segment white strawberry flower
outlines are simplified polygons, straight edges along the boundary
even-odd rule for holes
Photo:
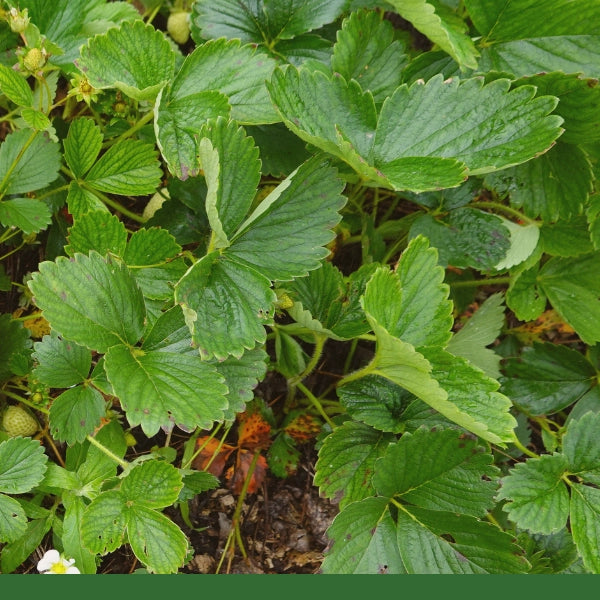
[[[47,574],[81,574],[78,568],[74,566],[75,560],[62,557],[58,551],[53,549],[47,551],[37,565],[37,569],[40,573]]]

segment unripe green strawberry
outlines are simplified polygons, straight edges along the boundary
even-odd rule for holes
[[[35,418],[26,410],[22,407],[17,405],[12,405],[7,407],[3,415],[2,426],[9,436],[14,437],[19,436],[28,437],[33,435],[38,431],[39,427]]]
[[[46,57],[43,53],[39,48],[31,48],[27,53],[23,59],[23,63],[27,70],[33,73],[34,72],[40,69],[45,65],[46,61]]]
[[[167,30],[172,39],[179,44],[184,44],[188,41],[190,36],[189,13],[182,11],[175,11],[169,14],[167,25]]]

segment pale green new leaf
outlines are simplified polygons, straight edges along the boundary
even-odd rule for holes
[[[135,344],[141,336],[144,328],[145,309],[143,297],[127,267],[117,260],[91,252],[89,256],[78,254],[71,260],[59,256],[55,262],[41,262],[29,285],[37,305],[55,330],[64,337],[103,354],[111,346],[118,344]]]
[[[434,511],[410,506],[406,511],[399,511],[396,528],[398,549],[407,572],[413,574],[494,574],[525,573],[528,569],[528,563],[521,554],[520,548],[514,544],[514,537],[490,523],[479,520],[473,517],[452,512]]]
[[[511,205],[517,208],[522,208],[527,215],[534,218],[539,216],[545,221],[565,220],[580,213],[592,190],[594,177],[589,159],[580,147],[560,142],[545,154],[518,166],[488,176],[485,180],[486,185],[502,196],[509,195]]]
[[[477,69],[477,58],[479,54],[466,32],[468,26],[449,10],[443,11],[444,5],[440,3],[434,4],[425,0],[388,0],[395,10],[399,14],[433,42],[449,54],[462,68]]]
[[[561,132],[562,118],[550,114],[556,106],[558,100],[551,96],[535,97],[535,87],[525,85],[511,91],[509,79],[498,79],[485,85],[482,78],[472,78],[461,82],[457,79],[445,81],[440,74],[423,84],[402,85],[385,101],[379,117],[374,144],[374,157],[377,164],[384,164],[400,157],[431,156],[453,158],[466,164],[471,175],[488,173],[522,163],[549,149]]]
[[[371,92],[376,102],[380,103],[398,87],[402,81],[401,72],[407,61],[403,46],[398,40],[394,40],[394,29],[390,22],[382,19],[379,13],[372,11],[352,12],[337,33],[337,40],[334,46],[331,61],[332,70],[342,75],[346,80],[355,79],[363,89]]]
[[[239,262],[248,265],[271,280],[287,280],[304,275],[309,271],[318,268],[321,260],[330,253],[325,247],[335,236],[333,229],[341,219],[339,212],[345,204],[345,197],[341,195],[344,184],[337,175],[337,171],[321,158],[317,157],[303,164],[267,196],[242,225],[231,240],[231,245],[225,253]]]
[[[181,251],[181,247],[167,230],[156,227],[138,229],[132,234],[122,255],[124,261],[129,267],[154,266],[177,256]]]
[[[9,543],[17,540],[25,533],[27,526],[27,518],[25,512],[17,500],[0,493],[0,541]]]
[[[388,446],[384,454],[376,463],[373,483],[379,495],[398,498],[418,507],[439,511],[450,511],[482,518],[493,507],[499,471],[492,463],[494,458],[481,447],[475,439],[465,439],[459,430],[453,429],[430,430],[421,428],[412,433],[405,433],[397,443]]]
[[[345,507],[335,518],[328,531],[328,536],[332,541],[325,555],[322,567],[323,573],[348,574],[403,574],[407,572],[400,556],[395,538],[396,532],[396,524],[389,511],[387,498],[377,497],[369,497]]]
[[[131,350],[125,346],[112,346],[106,355],[105,367],[108,378],[126,413],[131,426],[140,425],[147,436],[155,435],[161,427],[171,429],[175,424],[188,428],[210,428],[214,421],[221,421],[227,404],[225,397],[227,390],[222,378],[213,367],[205,362],[198,356],[184,355],[158,351]]]
[[[175,54],[163,33],[144,23],[140,20],[125,22],[118,28],[110,28],[106,33],[91,38],[86,45],[81,48],[81,55],[77,62],[78,67],[88,79],[93,86],[99,89],[116,88],[137,101],[154,101],[160,90],[173,75],[175,64]]]
[[[46,229],[52,220],[52,216],[48,207],[45,203],[39,200],[31,198],[17,198],[13,199],[0,201],[0,222],[4,227],[20,229],[26,235],[39,232]]]
[[[142,195],[154,193],[160,184],[162,173],[156,152],[152,144],[138,140],[126,139],[118,142],[109,148],[94,165],[87,174],[85,180],[86,184],[99,191],[122,195]]]
[[[497,380],[500,376],[500,363],[501,357],[491,349],[486,347],[495,341],[499,335],[504,324],[504,317],[505,307],[503,303],[503,296],[500,292],[488,297],[472,316],[464,324],[458,332],[454,333],[446,348],[452,355],[464,357],[472,364],[478,367],[488,376]]]
[[[543,455],[539,458],[529,459],[525,462],[518,463],[503,480],[497,499],[509,501],[502,507],[508,514],[511,520],[521,528],[536,533],[550,534],[558,531],[565,527],[569,513],[569,494],[566,486],[562,478],[568,468],[568,462],[562,454],[555,453]]]
[[[102,418],[106,413],[105,400],[98,390],[89,386],[76,386],[65,391],[53,400],[49,415],[50,429],[54,439],[72,445],[77,442],[81,443],[85,440],[87,435],[91,435],[100,424]]]
[[[600,556],[598,552],[598,541],[600,537],[600,490],[590,486],[574,483],[572,489],[570,512],[570,522],[574,541],[586,567],[593,573],[600,574]]]
[[[21,129],[7,135],[0,146],[0,194],[19,194],[34,191],[45,187],[56,179],[60,166],[60,155],[58,143],[50,139],[46,133]]]
[[[26,124],[33,129],[37,131],[51,130],[51,121],[46,114],[33,108],[26,107],[21,109],[21,116]]]
[[[526,225],[519,225],[502,217],[504,227],[510,232],[510,246],[504,258],[493,267],[499,271],[511,268],[523,262],[533,254],[537,247],[540,235],[540,229],[537,224],[533,223]]]
[[[4,65],[0,65],[0,90],[2,94],[6,95],[9,100],[18,106],[25,107],[31,107],[33,104],[33,95],[31,89],[28,84],[25,77],[19,72]]]
[[[96,161],[102,147],[103,137],[100,127],[90,118],[79,118],[72,121],[68,134],[64,141],[64,153],[66,162],[76,178],[83,178]]]
[[[124,543],[124,532],[127,522],[125,499],[118,490],[110,490],[102,493],[93,500],[86,510],[81,521],[81,537],[83,545],[92,552],[102,555],[115,550]]]
[[[425,346],[445,346],[450,338],[453,321],[452,314],[452,304],[448,299],[449,288],[444,282],[444,270],[437,265],[437,251],[430,247],[426,238],[419,236],[411,241],[402,256],[394,272],[384,268],[378,269],[368,283],[362,301],[363,309],[392,335],[416,347]]]
[[[198,134],[199,142],[199,163],[204,172],[208,190],[206,198],[206,210],[211,228],[216,236],[216,248],[229,246],[229,240],[237,228],[246,217],[256,193],[261,174],[261,165],[258,151],[252,138],[246,135],[244,129],[223,118],[207,121]]]
[[[38,363],[34,370],[35,378],[50,387],[57,388],[67,388],[82,382],[88,377],[92,358],[90,351],[72,342],[60,338],[55,334],[43,336],[42,341],[34,343],[33,359]]]
[[[272,322],[273,314],[273,307],[276,297],[270,286],[270,281],[253,269],[214,251],[194,264],[179,281],[175,288],[175,301],[182,306],[186,322],[191,331],[193,340],[201,356],[224,359],[231,355],[239,358],[246,349],[251,349],[267,340],[264,326]]]
[[[384,453],[385,449],[394,438],[391,434],[378,431],[362,423],[355,421],[346,421],[332,432],[325,440],[319,451],[319,456],[315,469],[314,485],[318,486],[321,494],[328,498],[339,501],[339,505],[342,509],[349,504],[376,494],[372,479],[375,462]]]
[[[124,479],[121,488],[121,492],[128,501],[133,503],[137,506],[143,506],[147,508],[162,508],[173,504],[177,499],[183,485],[181,473],[169,463],[156,460],[142,462],[132,469]]]
[[[600,301],[598,297],[600,293],[600,264],[598,252],[586,255],[570,258],[552,258],[541,268],[537,280],[553,307],[566,322],[571,325],[586,344],[593,345],[600,340]]]
[[[176,573],[178,569],[182,567],[188,550],[188,541],[180,528],[164,515],[137,503],[132,507],[127,509],[127,538],[132,549],[138,559],[152,572],[159,574]]]
[[[0,443],[0,491],[9,494],[21,494],[29,491],[42,481],[47,465],[47,457],[44,452],[44,447],[37,441],[30,438],[15,437]]]
[[[69,256],[73,256],[77,253],[86,254],[93,250],[102,255],[111,254],[122,257],[127,243],[127,231],[122,221],[116,216],[107,211],[90,211],[75,220],[73,226],[69,227],[68,238],[69,244],[65,246],[65,251]]]

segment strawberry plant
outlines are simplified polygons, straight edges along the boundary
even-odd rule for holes
[[[599,573],[600,398],[598,392],[600,325],[600,208],[596,186],[600,148],[600,0],[411,0],[363,1],[101,0],[4,0],[0,17],[0,284],[3,296],[0,324],[0,572],[19,572],[41,546],[55,548],[39,571],[96,573],[106,556],[126,546],[149,573],[182,572],[191,557],[189,501],[223,484],[239,496],[235,519],[241,518],[244,495],[254,493],[267,476],[288,477],[299,465],[303,443],[315,444],[314,486],[338,507],[320,569],[325,573]],[[284,386],[283,398],[268,397],[272,379]]]

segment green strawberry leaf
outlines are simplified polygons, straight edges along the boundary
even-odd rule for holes
[[[394,40],[394,29],[390,22],[382,19],[377,12],[369,11],[352,12],[349,17],[343,21],[341,29],[337,32],[337,41],[333,48],[333,55],[331,59],[331,69],[343,76],[345,80],[356,79],[363,90],[371,92],[376,103],[382,103],[402,82],[401,71],[408,61],[403,46],[398,40]]]
[[[92,360],[91,351],[72,342],[61,339],[54,331],[51,335],[45,335],[40,342],[34,343],[33,359],[38,363],[34,370],[35,378],[50,387],[57,388],[67,388],[81,383],[88,378]]]
[[[511,204],[518,208],[522,208],[527,215],[534,218],[539,216],[545,221],[553,221],[567,219],[580,213],[586,203],[593,187],[593,175],[589,160],[581,148],[560,142],[543,155],[516,167],[490,175],[485,180],[486,185],[502,196],[509,195]]]
[[[411,434],[406,432],[397,443],[388,446],[383,456],[377,461],[373,482],[378,495],[397,498],[416,506],[437,511],[450,511],[482,518],[493,507],[499,471],[492,463],[494,457],[479,446],[477,440],[467,438],[456,429],[429,430],[423,427]]]
[[[247,215],[256,193],[261,171],[258,151],[252,138],[247,136],[244,131],[233,122],[222,118],[207,122],[201,129],[199,135],[199,163],[204,172],[208,190],[206,198],[206,210],[211,228],[215,237],[215,248],[225,247],[229,246],[229,239]]]
[[[547,302],[547,298],[543,290],[538,284],[539,264],[527,269],[519,269],[513,278],[507,291],[506,298],[508,307],[513,310],[518,319],[525,321],[534,320],[542,314],[546,307]]]
[[[50,427],[52,435],[55,440],[66,442],[70,445],[83,442],[87,435],[92,434],[99,425],[106,412],[105,400],[99,391],[91,387],[81,386],[76,386],[65,391],[53,400],[49,415]]]
[[[17,500],[0,493],[0,540],[3,542],[13,542],[19,539],[27,530],[27,518],[25,512]]]
[[[445,51],[463,68],[477,69],[477,58],[479,54],[467,33],[467,25],[441,3],[424,0],[387,0],[398,14],[411,23],[418,30],[426,36],[435,44]]]
[[[240,358],[245,350],[253,348],[266,340],[266,333],[263,325],[272,323],[273,307],[276,297],[270,286],[269,280],[259,273],[216,251],[204,257],[192,266],[175,286],[175,300],[181,306],[194,342],[202,356],[223,359],[230,355]]]
[[[199,356],[175,354],[167,352],[132,349],[121,345],[111,347],[106,354],[105,368],[108,378],[126,413],[131,426],[140,425],[147,436],[153,436],[161,427],[171,430],[173,426],[210,428],[213,422],[222,420],[224,410],[227,406],[225,395],[227,391],[222,378],[211,365],[206,364]]]
[[[303,164],[268,195],[240,227],[231,240],[231,244],[225,253],[241,263],[245,264],[272,280],[287,280],[305,275],[309,271],[318,268],[321,260],[330,253],[324,246],[336,236],[332,230],[341,219],[340,212],[346,200],[341,194],[343,183],[337,176],[337,171],[318,157]]]
[[[12,102],[18,106],[29,107],[33,106],[33,95],[31,89],[28,84],[25,77],[20,73],[4,65],[0,65],[0,91]]]
[[[125,263],[130,267],[149,267],[154,266],[174,258],[181,252],[181,246],[176,242],[174,237],[167,231],[163,229],[154,227],[138,229],[131,236],[125,250],[122,255]]]
[[[109,212],[104,203],[92,192],[82,187],[78,182],[73,180],[69,185],[69,189],[67,197],[67,204],[69,212],[73,215],[74,221],[89,212],[96,211],[100,211]]]
[[[569,464],[569,472],[577,475],[597,485],[600,479],[600,446],[597,435],[600,430],[600,414],[589,412],[583,415],[577,420],[570,421],[566,433],[563,438],[563,452]]]
[[[98,125],[90,118],[79,118],[72,121],[69,130],[68,134],[64,141],[64,153],[66,162],[76,178],[83,178],[91,168],[95,162],[101,150],[103,139],[102,131]]]
[[[0,491],[9,494],[22,494],[28,492],[42,481],[47,467],[47,457],[44,452],[44,447],[37,441],[29,438],[15,437],[0,443]]]
[[[154,101],[160,90],[172,77],[175,65],[175,54],[164,34],[139,20],[124,22],[118,27],[110,28],[106,33],[90,38],[87,44],[81,48],[81,55],[76,64],[94,87],[99,89],[116,88],[137,101]]]
[[[562,478],[568,468],[567,459],[561,454],[556,453],[543,455],[539,458],[531,459],[516,465],[510,472],[508,476],[502,479],[502,484],[496,499],[509,501],[502,508],[520,528],[536,533],[550,534],[558,531],[565,527],[569,513],[569,494],[566,486]]]
[[[93,250],[102,255],[111,254],[122,257],[127,243],[127,231],[125,226],[119,218],[107,211],[90,211],[75,220],[73,226],[69,228],[68,237],[69,244],[65,247],[65,251],[69,256],[73,256],[77,253],[86,254]]]
[[[0,146],[0,193],[4,195],[21,194],[41,189],[51,183],[57,178],[60,165],[59,143],[53,141],[44,133],[21,129],[7,135]]]
[[[354,421],[347,421],[333,431],[325,440],[319,451],[319,456],[315,469],[314,485],[318,486],[321,494],[328,498],[337,500],[341,509],[354,502],[367,498],[376,492],[372,480],[375,462],[384,452],[389,443],[394,439],[392,435],[378,431],[362,423]]]
[[[596,574],[600,573],[600,560],[597,550],[597,543],[600,538],[600,491],[590,486],[574,483],[572,487],[572,492],[570,510],[570,520],[573,539],[587,569]]]
[[[198,0],[194,3],[192,18],[192,34],[195,40],[199,42],[203,39],[230,38],[237,38],[245,42],[270,45],[274,41],[294,38],[301,34],[317,29],[335,20],[345,7],[346,2],[342,0],[294,0],[287,2],[268,0],[251,1],[247,0],[216,0],[209,2],[205,0]]]
[[[503,370],[507,377],[501,379],[503,392],[511,398],[515,404],[530,415],[538,416],[554,414],[568,407],[586,394],[594,384],[596,373],[594,368],[581,353],[564,346],[548,343],[536,343],[531,347],[525,347],[519,357],[510,357],[505,360]]]
[[[87,173],[85,181],[88,186],[99,191],[122,195],[142,195],[154,193],[160,184],[162,173],[155,149],[152,144],[138,140],[126,139],[118,142],[107,150]]]
[[[81,522],[81,537],[83,545],[93,553],[102,555],[115,550],[124,543],[124,531],[127,523],[126,502],[119,490],[112,490],[101,493],[88,505]]]
[[[84,499],[79,496],[66,493],[62,498],[65,509],[65,513],[63,521],[64,530],[61,540],[63,544],[65,555],[74,559],[78,569],[84,574],[96,574],[96,564],[95,555],[87,549],[83,547],[80,532],[82,519],[86,506]]]
[[[25,234],[37,233],[46,229],[52,220],[52,216],[48,207],[45,203],[35,199],[29,198],[17,198],[15,199],[5,200],[0,202],[0,222],[4,227],[20,229]]]
[[[30,347],[29,330],[24,327],[20,321],[14,321],[10,314],[2,314],[0,317],[0,336],[2,343],[0,346],[0,382],[10,378],[13,373],[13,368],[11,365],[11,360]]]
[[[583,214],[577,216],[569,220],[560,220],[555,223],[544,223],[540,229],[540,245],[544,253],[552,256],[571,257],[583,254],[588,254],[598,249],[593,243],[592,238],[594,234],[594,224],[588,223],[593,209],[594,202],[591,198],[588,206],[587,217]]]
[[[37,305],[55,330],[65,338],[96,351],[104,353],[111,346],[123,343],[135,344],[142,335],[145,315],[144,301],[140,290],[124,264],[109,257],[104,258],[94,251],[87,256],[78,254],[71,260],[59,256],[55,262],[41,262],[29,285]]]
[[[478,367],[487,375],[492,378],[497,379],[501,376],[500,369],[500,362],[501,358],[494,350],[486,347],[495,341],[499,335],[504,324],[504,315],[503,294],[497,293],[488,297],[477,310],[463,325],[459,331],[453,334],[446,348],[452,354],[465,358],[472,364]]]
[[[179,471],[174,467],[166,462],[151,460],[139,464],[128,473],[121,486],[121,492],[129,502],[149,508],[163,508],[172,504],[178,499],[179,493],[183,486],[182,477]]]

